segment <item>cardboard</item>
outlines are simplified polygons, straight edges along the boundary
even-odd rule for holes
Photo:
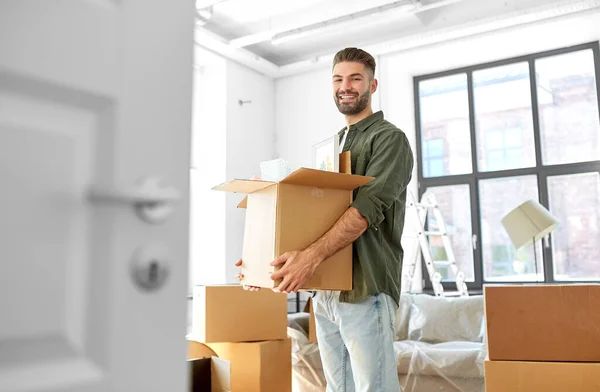
[[[339,171],[340,173],[351,174],[351,151],[347,151],[340,154],[339,165]]]
[[[230,362],[214,356],[214,357],[189,360],[191,377],[190,376],[189,392],[231,392],[231,381]]]
[[[190,373],[189,392],[231,392],[231,373],[230,362],[226,360],[218,358],[216,353],[206,345],[194,341],[188,340],[188,362],[190,366]]]
[[[490,360],[545,361],[569,362],[573,361],[590,362],[600,362],[600,285],[576,285],[484,285],[488,353]]]
[[[270,279],[270,275],[275,269],[269,265],[276,257],[288,251],[304,249],[329,230],[332,226],[347,209],[352,201],[352,190],[369,182],[374,178],[302,168],[295,171],[278,183],[254,180],[233,180],[213,188],[217,190],[248,194],[242,257],[243,261],[242,272],[244,276],[241,284],[269,288],[276,287],[279,283]],[[313,277],[304,285],[303,290],[352,290],[352,246],[350,245],[321,264],[317,269]]]
[[[192,326],[191,336],[197,341],[206,343],[217,342],[240,342],[285,339],[287,336],[287,296],[282,293],[276,293],[271,290],[247,291],[238,285],[215,285],[213,286],[198,286],[194,287]]]
[[[291,340],[287,338],[283,340],[246,343],[212,343],[208,345],[218,354],[220,358],[228,360],[231,364],[231,387],[233,391],[256,392],[292,392]]]
[[[188,359],[194,359],[209,358],[213,356],[218,356],[214,351],[204,344],[200,342],[188,339]]]
[[[494,361],[486,360],[484,364],[485,370],[485,392],[563,392],[567,391],[580,392],[600,392],[600,363],[539,362],[505,361]]]

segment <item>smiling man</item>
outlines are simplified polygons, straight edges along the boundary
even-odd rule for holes
[[[295,292],[311,277],[318,265],[349,244],[353,244],[353,291],[317,291],[313,299],[318,342],[327,383],[327,391],[360,391],[395,392],[400,390],[393,347],[395,317],[399,301],[403,253],[401,239],[404,223],[406,192],[413,166],[413,155],[405,134],[385,119],[381,111],[373,113],[371,99],[379,84],[374,77],[376,64],[373,57],[361,49],[347,48],[337,53],[334,59],[332,77],[333,97],[338,110],[345,115],[346,127],[339,133],[342,151],[351,151],[352,173],[375,177],[373,181],[354,191],[354,201],[329,231],[306,249],[286,253],[277,258],[271,265],[283,265],[280,270],[272,274],[272,279],[284,279],[277,290],[284,292]]]
[[[413,166],[413,155],[405,134],[385,119],[381,111],[373,113],[371,99],[379,84],[374,77],[376,64],[373,57],[361,49],[347,48],[337,53],[334,59],[332,77],[333,97],[338,110],[345,116],[346,126],[338,133],[343,151],[351,151],[352,174],[371,176],[376,179],[354,191],[354,201],[329,231],[307,248],[285,253],[270,264],[283,266],[271,275],[272,280],[283,279],[275,290],[287,293],[296,292],[313,274],[317,266],[346,246],[353,244],[353,289],[349,291],[317,291],[313,298],[318,343],[327,383],[327,391],[396,392],[400,390],[393,345],[395,335],[394,324],[400,296],[401,269],[403,254],[401,239],[404,223],[406,192]]]

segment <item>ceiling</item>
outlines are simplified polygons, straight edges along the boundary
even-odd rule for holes
[[[374,55],[378,55],[446,41],[467,36],[599,8],[600,0],[366,0],[196,0],[197,13],[196,42],[200,45],[272,77],[284,76],[312,68],[331,61],[332,55],[343,47],[355,46],[364,48]]]

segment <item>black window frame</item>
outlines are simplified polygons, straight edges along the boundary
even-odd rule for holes
[[[419,200],[428,187],[469,184],[470,193],[472,234],[477,236],[477,245],[473,252],[474,282],[466,282],[469,292],[480,293],[484,284],[530,284],[561,283],[566,281],[555,280],[552,250],[552,235],[548,238],[550,242],[548,247],[543,246],[542,257],[544,280],[538,282],[524,281],[520,282],[508,281],[483,281],[483,262],[481,242],[479,181],[489,179],[533,175],[537,176],[539,202],[548,209],[549,204],[548,189],[548,177],[557,175],[593,172],[600,172],[600,160],[565,164],[543,165],[542,160],[541,140],[537,86],[535,75],[535,60],[585,50],[592,49],[594,61],[598,110],[600,115],[600,40],[586,43],[480,64],[413,77],[413,89],[414,97],[418,186]],[[520,62],[528,62],[529,72],[535,153],[535,167],[483,172],[478,170],[473,83],[473,73],[485,69],[508,65]],[[472,173],[424,178],[422,164],[422,134],[421,125],[419,83],[427,80],[456,75],[463,73],[467,75],[470,138],[471,144]],[[423,277],[423,291],[428,292],[434,291],[422,259]],[[456,287],[453,281],[442,281],[444,290],[455,291]],[[590,283],[590,281],[568,280],[567,283]]]

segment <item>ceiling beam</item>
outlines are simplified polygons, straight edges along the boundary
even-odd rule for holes
[[[232,46],[240,48],[271,40],[275,37],[290,34],[298,34],[305,33],[312,30],[317,30],[350,21],[356,21],[379,13],[393,10],[402,7],[419,7],[420,0],[383,0],[373,1],[368,2],[359,2],[358,6],[350,4],[345,11],[348,12],[340,16],[337,12],[334,14],[319,14],[302,18],[300,21],[292,24],[282,24],[282,27],[267,30],[234,39],[229,42]],[[364,4],[368,4],[366,8]]]
[[[221,37],[201,27],[196,26],[194,37],[195,44],[220,55],[267,76],[274,77],[278,74],[280,67],[245,49],[232,47]]]

